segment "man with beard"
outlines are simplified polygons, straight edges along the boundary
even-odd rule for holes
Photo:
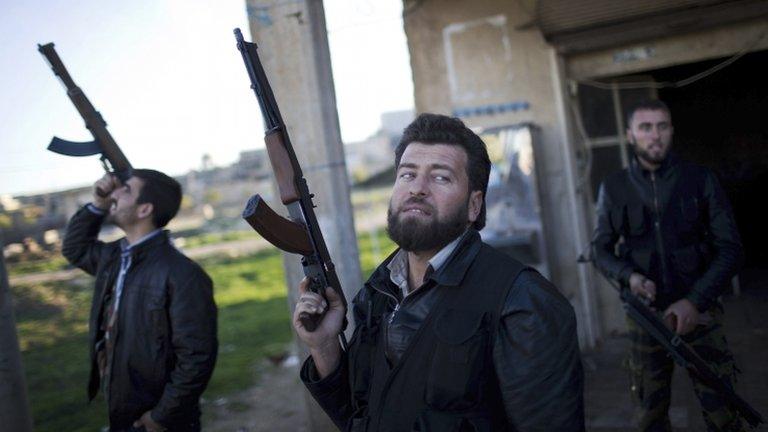
[[[181,200],[181,187],[177,181],[160,172],[146,169],[135,169],[123,185],[115,176],[108,174],[95,183],[92,203],[79,210],[70,220],[63,244],[63,253],[69,262],[97,278],[89,323],[91,372],[88,387],[89,398],[93,400],[100,387],[108,402],[110,431],[200,431],[199,398],[206,386],[213,370],[217,351],[216,310],[212,295],[212,282],[203,270],[172,245],[167,231],[161,230],[178,212]],[[96,239],[105,219],[125,232],[125,238],[107,244]]]
[[[593,239],[593,250],[596,266],[607,276],[629,287],[634,294],[646,298],[652,307],[661,312],[668,325],[697,351],[723,379],[731,383],[737,371],[733,356],[727,346],[721,325],[723,307],[719,297],[737,271],[742,260],[742,249],[736,225],[725,194],[711,171],[680,159],[670,152],[673,134],[670,111],[662,101],[650,100],[638,104],[629,112],[627,136],[636,156],[628,168],[607,178],[601,185],[597,205],[597,225]],[[631,375],[631,391],[638,406],[638,427],[644,431],[672,431],[668,411],[670,403],[670,387],[674,363],[663,347],[629,318],[628,325],[632,342],[629,363]],[[723,399],[692,375],[694,387],[709,431],[742,431],[741,422],[735,411],[727,407]]]
[[[388,213],[388,234],[400,247],[378,267],[352,302],[355,330],[347,351],[343,351],[337,339],[346,313],[339,298],[332,289],[325,290],[326,299],[307,290],[307,281],[302,282],[293,325],[311,353],[301,370],[301,379],[339,429],[355,431],[583,431],[583,381],[573,308],[545,277],[482,242],[478,233],[485,223],[485,196],[491,164],[483,141],[456,118],[424,113],[406,128],[395,153],[397,173]],[[324,314],[318,328],[311,332],[301,326],[300,313]]]

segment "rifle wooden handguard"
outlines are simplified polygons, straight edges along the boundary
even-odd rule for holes
[[[265,143],[280,194],[282,203],[286,205],[300,200],[300,194],[296,187],[296,173],[291,162],[291,158],[286,149],[283,140],[283,132],[281,128],[278,128],[269,132],[265,136]]]

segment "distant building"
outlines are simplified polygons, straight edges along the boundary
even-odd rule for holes
[[[394,164],[394,149],[400,139],[403,129],[414,119],[414,112],[410,110],[386,112],[381,115],[381,128],[373,135],[362,141],[345,144],[345,155],[348,173],[353,183],[358,183],[378,174],[385,170],[392,168]]]

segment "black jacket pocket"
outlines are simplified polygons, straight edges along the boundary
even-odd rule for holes
[[[453,309],[448,309],[438,317],[434,326],[436,342],[428,373],[426,395],[426,403],[432,408],[438,410],[464,410],[476,405],[479,401],[481,388],[484,382],[483,377],[484,363],[487,357],[489,331],[487,314],[479,314]]]

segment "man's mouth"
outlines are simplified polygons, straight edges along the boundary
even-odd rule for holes
[[[420,206],[416,206],[410,205],[412,206],[405,206],[401,211],[401,213],[407,214],[411,214],[426,215],[428,216],[432,214],[431,213],[426,207]]]

